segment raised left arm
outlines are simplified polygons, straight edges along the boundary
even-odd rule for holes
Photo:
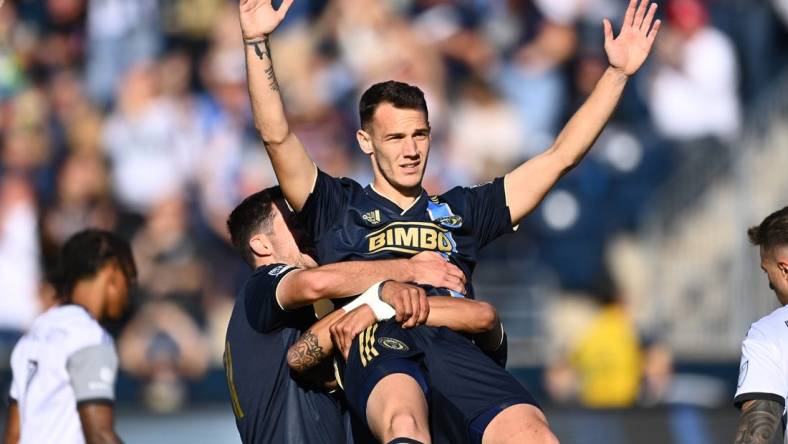
[[[627,81],[643,64],[650,51],[661,24],[660,20],[654,21],[657,5],[649,4],[649,0],[641,0],[639,7],[636,0],[631,0],[626,13],[619,36],[614,38],[610,22],[606,18],[604,22],[605,48],[610,65],[596,85],[590,96],[564,127],[551,147],[541,154],[527,161],[505,176],[506,203],[510,210],[513,224],[517,224],[540,203],[547,193],[563,175],[577,165],[591,147],[612,115],[620,99]]]

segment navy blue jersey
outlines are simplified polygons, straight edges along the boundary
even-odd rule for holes
[[[350,260],[367,260],[409,257],[423,251],[436,251],[446,256],[468,276],[467,297],[474,298],[470,278],[476,263],[479,250],[497,237],[512,231],[512,220],[506,203],[503,178],[475,187],[456,187],[441,195],[430,196],[424,191],[410,208],[403,210],[369,186],[363,187],[352,179],[332,177],[318,170],[316,183],[300,214],[301,220],[314,240],[318,263],[325,264]]]
[[[323,391],[302,385],[292,378],[286,359],[287,350],[316,319],[311,306],[293,310],[285,310],[280,307],[275,296],[277,287],[282,278],[295,269],[289,266],[277,264],[262,267],[256,270],[238,295],[227,330],[224,361],[231,401],[241,439],[246,444],[291,443],[310,443],[330,444],[352,442],[346,438],[346,417],[337,401]]]

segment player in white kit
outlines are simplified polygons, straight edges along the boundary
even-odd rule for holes
[[[775,435],[785,415],[786,396],[788,398],[788,306],[788,233],[788,206],[771,214],[758,226],[748,229],[748,235],[751,242],[760,247],[761,267],[768,276],[770,287],[775,293],[782,307],[754,323],[751,327],[742,345],[742,354],[738,384],[734,402],[742,410],[735,439],[735,444],[752,443],[772,443]],[[784,442],[788,443],[788,434],[784,434]]]
[[[13,377],[10,393],[10,403],[4,444],[29,443],[121,443],[113,428],[114,387],[118,361],[112,338],[97,322],[103,319],[118,319],[127,307],[129,289],[136,279],[136,269],[128,243],[110,232],[87,230],[74,235],[63,246],[52,281],[56,289],[59,303],[42,314],[35,320],[29,332],[21,338],[14,348],[11,359]]]

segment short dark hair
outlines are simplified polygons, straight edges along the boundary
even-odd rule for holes
[[[775,247],[783,245],[788,245],[788,206],[772,213],[763,220],[760,225],[749,228],[747,233],[750,241],[753,245],[760,246],[768,251]]]
[[[415,109],[423,112],[426,120],[428,121],[428,113],[426,101],[423,92],[417,87],[401,82],[391,80],[379,83],[373,85],[366,90],[361,97],[359,105],[360,122],[361,128],[367,128],[372,119],[376,109],[381,103],[389,103],[397,108],[404,109]]]
[[[270,233],[272,226],[274,205],[285,200],[279,186],[274,186],[255,193],[245,198],[230,214],[227,221],[227,225],[232,244],[245,261],[254,269],[254,254],[249,245],[249,240],[258,232]]]
[[[60,251],[55,269],[50,276],[50,280],[55,289],[57,298],[67,302],[71,300],[74,289],[81,280],[88,279],[94,276],[106,265],[112,262],[117,263],[131,286],[136,281],[137,271],[129,243],[118,235],[107,231],[95,229],[88,229],[75,234],[66,241]]]

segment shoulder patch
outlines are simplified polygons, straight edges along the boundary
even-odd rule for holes
[[[453,215],[449,216],[441,217],[435,219],[434,221],[439,224],[445,227],[452,228],[458,228],[462,226],[463,221],[461,216],[457,215]]]
[[[277,276],[283,273],[293,267],[289,265],[280,265],[276,267],[275,267],[267,273],[271,276]]]

